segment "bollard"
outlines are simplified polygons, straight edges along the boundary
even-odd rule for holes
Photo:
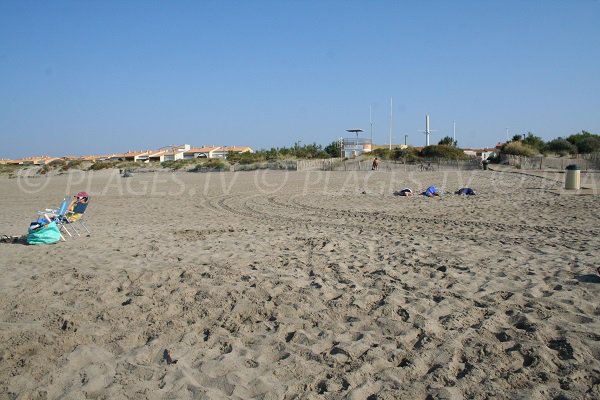
[[[580,190],[580,167],[575,164],[571,164],[566,167],[565,185],[565,189],[572,190]]]

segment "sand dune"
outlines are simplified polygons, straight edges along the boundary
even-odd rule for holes
[[[84,190],[92,194],[87,220],[93,234],[46,246],[1,244],[0,329],[0,398],[161,398],[362,399],[600,398],[600,278],[595,274],[600,254],[600,215],[597,196],[556,195],[562,185],[558,179],[487,171],[463,172],[333,172],[145,173],[122,179],[114,170],[43,178],[0,179],[1,234],[22,234],[37,210],[58,203],[64,194]],[[393,191],[409,185],[416,191],[433,184],[449,192],[468,185],[482,193],[474,197],[445,195],[440,199],[395,197]]]

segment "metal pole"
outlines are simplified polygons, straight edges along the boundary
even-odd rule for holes
[[[428,140],[428,115],[426,115],[426,117],[425,132],[424,130],[426,137],[425,146],[427,146],[429,145]]]
[[[456,128],[455,119],[453,122],[453,146],[456,142]]]
[[[373,150],[373,130],[372,113],[372,107],[370,104],[370,130],[371,150]]]
[[[393,118],[393,100],[394,99],[390,98],[390,123],[389,142],[389,150],[391,150],[392,146],[392,136]]]

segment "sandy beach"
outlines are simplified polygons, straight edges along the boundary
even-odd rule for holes
[[[114,170],[35,178],[0,178],[0,234],[23,235],[38,210],[57,205],[65,195],[87,190],[92,196],[85,219],[92,233],[52,245],[0,244],[0,398],[5,399],[389,399],[600,399],[600,276],[600,220],[598,176],[582,176],[582,185],[593,188],[584,195],[563,194],[561,178],[491,171],[391,172],[262,171],[227,173],[149,172],[123,178]],[[449,193],[468,185],[480,195],[400,198],[391,193],[406,186],[421,191],[432,184]]]

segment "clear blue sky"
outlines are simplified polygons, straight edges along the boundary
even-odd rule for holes
[[[30,155],[103,154],[186,143],[194,145],[249,145],[257,149],[292,145],[296,142],[325,144],[346,135],[345,129],[359,127],[370,135],[369,110],[371,106],[375,144],[389,142],[390,101],[393,97],[393,143],[403,143],[407,133],[409,144],[424,145],[425,114],[431,115],[432,143],[452,134],[454,119],[460,147],[491,146],[515,134],[531,132],[547,140],[585,130],[600,134],[600,1],[594,0],[456,0],[332,0],[50,1],[1,0],[0,9],[0,157],[15,158]]]

